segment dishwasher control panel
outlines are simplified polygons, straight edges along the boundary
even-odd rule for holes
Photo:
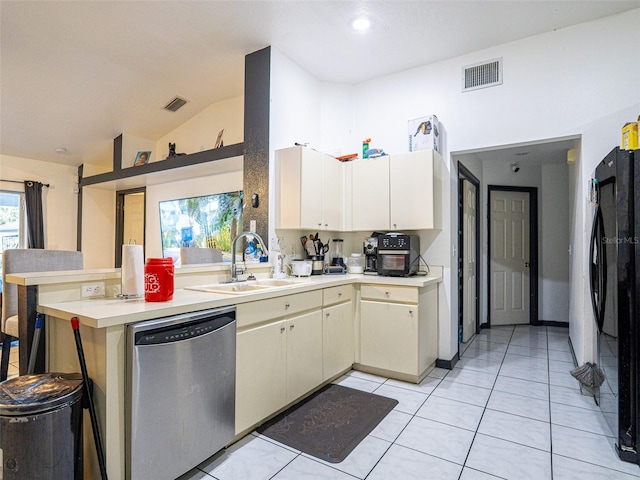
[[[198,337],[214,331],[220,328],[234,320],[233,316],[218,317],[212,319],[198,320],[185,324],[184,323],[173,326],[160,327],[155,329],[137,332],[135,336],[135,345],[149,345],[169,343]]]

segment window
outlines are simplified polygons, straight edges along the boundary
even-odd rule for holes
[[[224,261],[229,261],[232,240],[238,232],[242,230],[242,213],[243,195],[242,191],[218,194],[159,202],[163,257],[172,257],[175,265],[179,264],[179,247],[198,247],[217,248],[222,250]]]
[[[26,248],[26,222],[25,217],[24,194],[19,192],[0,191],[0,247],[1,251],[11,248]],[[0,277],[0,293],[2,290],[2,281]],[[1,266],[1,257],[0,259],[0,268]]]

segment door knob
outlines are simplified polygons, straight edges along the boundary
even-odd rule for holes
[[[529,262],[525,262],[525,268],[529,268],[530,267],[530,263]]]

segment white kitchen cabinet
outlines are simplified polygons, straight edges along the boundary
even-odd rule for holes
[[[236,372],[236,434],[249,428],[279,409],[286,404],[286,321],[282,320],[246,330],[237,333],[236,353],[237,357]]]
[[[423,288],[379,285],[363,285],[361,289],[360,316],[360,361],[356,368],[366,371],[412,382],[419,383],[435,365],[437,354],[437,340],[438,310],[437,285],[431,285]]]
[[[442,158],[435,150],[424,150],[391,156],[389,178],[390,185],[389,192],[390,206],[389,229],[397,231],[427,229],[442,229]]]
[[[374,158],[351,161],[352,175],[352,231],[361,231],[389,230],[389,155]]]
[[[275,228],[288,229],[301,229],[342,231],[344,227],[344,186],[345,180],[344,164],[332,157],[307,147],[296,146],[276,151],[275,182]]]
[[[257,424],[272,414],[322,383],[322,290],[308,292],[241,304],[236,307],[237,328],[236,405],[236,435]]]
[[[323,355],[322,359],[323,375],[323,382],[351,368],[354,362],[354,317],[352,297],[353,287],[348,285],[324,289],[323,294]]]
[[[353,171],[352,180],[352,230],[357,231],[392,230],[398,231],[442,228],[442,174],[443,164],[442,157],[432,149],[414,152],[353,161],[351,167]]]
[[[322,382],[322,327],[322,314],[320,310],[316,310],[287,320],[286,331],[287,335],[286,344],[287,357],[286,366],[286,389],[287,403],[294,401],[314,388]]]

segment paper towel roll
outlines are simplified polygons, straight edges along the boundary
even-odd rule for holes
[[[121,292],[123,296],[144,296],[144,260],[143,247],[139,245],[125,244],[122,248],[121,286]]]

